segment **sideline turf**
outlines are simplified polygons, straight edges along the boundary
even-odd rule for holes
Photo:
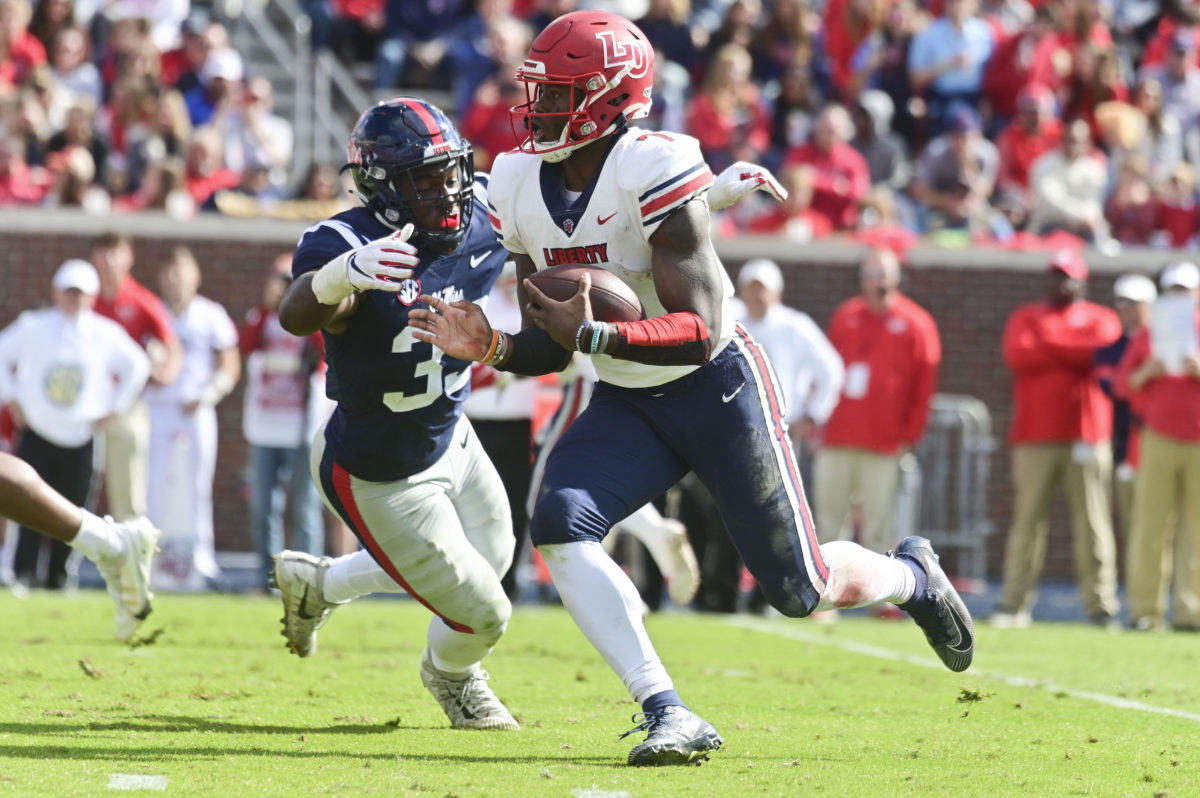
[[[637,708],[560,608],[518,607],[506,638],[488,662],[493,686],[525,727],[518,733],[455,732],[420,685],[417,670],[428,614],[410,600],[363,601],[337,611],[320,635],[320,654],[304,661],[286,653],[279,631],[277,598],[161,595],[146,630],[163,629],[155,643],[130,650],[111,641],[111,606],[106,595],[87,590],[76,599],[37,593],[27,601],[0,594],[5,627],[0,636],[0,796],[107,796],[138,787],[152,794],[236,796],[646,796],[992,796],[1025,795],[1200,796],[1200,636],[1110,634],[1087,627],[1049,624],[1012,632],[981,629],[975,668],[963,674],[842,649],[857,644],[924,662],[936,661],[913,624],[848,618],[833,627],[780,619],[768,622],[676,613],[652,617],[650,628],[685,700],[720,729],[727,746],[700,768],[630,769],[622,763],[635,738],[615,741]],[[1195,714],[1193,720],[1118,708],[1075,697],[1090,692]],[[1056,689],[1006,684],[1001,676],[1054,682]],[[774,630],[832,643],[788,639]]]

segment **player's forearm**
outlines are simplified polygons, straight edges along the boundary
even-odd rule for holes
[[[707,326],[697,313],[678,312],[642,321],[616,323],[588,322],[581,327],[577,336],[577,347],[586,354],[606,354],[616,358],[651,365],[702,365],[710,358],[712,345]]]
[[[319,302],[312,288],[313,272],[307,272],[295,280],[281,302],[278,313],[281,326],[290,333],[297,336],[308,336],[321,329],[329,327],[340,316],[348,313],[354,301],[354,295],[344,298],[337,304],[330,305]]]
[[[481,361],[499,370],[523,376],[538,376],[562,371],[570,364],[572,353],[554,341],[548,333],[536,327],[527,327],[519,333],[511,334],[494,331],[492,346]]]

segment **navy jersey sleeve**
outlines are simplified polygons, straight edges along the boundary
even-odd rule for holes
[[[293,256],[292,270],[294,278],[319,268],[349,250],[358,248],[369,242],[390,232],[364,209],[357,208],[313,225],[303,233]]]

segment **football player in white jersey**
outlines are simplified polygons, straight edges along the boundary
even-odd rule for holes
[[[924,538],[908,537],[887,557],[848,542],[818,543],[784,423],[779,388],[762,350],[734,320],[729,308],[733,288],[710,243],[707,191],[713,180],[694,139],[629,126],[648,112],[653,74],[653,52],[641,30],[625,19],[605,11],[581,11],[559,17],[538,35],[516,77],[526,85],[527,103],[513,109],[515,121],[529,131],[520,151],[501,155],[494,164],[488,215],[524,278],[555,263],[584,263],[611,270],[638,292],[649,318],[639,322],[603,323],[592,320],[586,277],[574,298],[553,302],[525,279],[521,285],[527,327],[514,335],[493,330],[479,305],[424,296],[430,308],[409,313],[417,337],[454,356],[482,361],[524,375],[562,369],[575,349],[591,355],[601,380],[587,409],[556,445],[548,462],[530,528],[567,610],[644,710],[636,729],[648,734],[629,754],[630,765],[668,765],[700,762],[723,743],[715,728],[686,707],[646,633],[635,587],[599,543],[612,525],[678,480],[689,469],[695,470],[717,502],[732,538],[772,605],[789,617],[890,601],[910,612],[943,662],[956,672],[971,665],[974,638],[971,618]]]

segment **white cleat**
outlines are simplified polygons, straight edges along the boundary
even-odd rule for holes
[[[99,560],[96,564],[106,584],[107,589],[115,604],[115,631],[117,639],[122,642],[131,642],[135,637],[141,623],[152,612],[150,581],[152,561],[157,549],[157,542],[162,533],[147,519],[143,517],[120,523],[114,523],[110,517],[105,517],[124,544],[124,552],[118,556]]]
[[[282,619],[283,631],[289,650],[302,658],[311,656],[317,652],[317,632],[324,624],[337,604],[326,602],[322,597],[324,576],[332,561],[329,557],[318,558],[303,552],[284,551],[273,558],[272,581],[280,591],[285,614]]]
[[[439,703],[454,728],[486,730],[519,730],[519,725],[501,701],[497,698],[488,685],[489,673],[479,668],[462,679],[453,679],[444,675],[433,666],[429,649],[425,648],[422,656],[420,673],[423,684]]]

